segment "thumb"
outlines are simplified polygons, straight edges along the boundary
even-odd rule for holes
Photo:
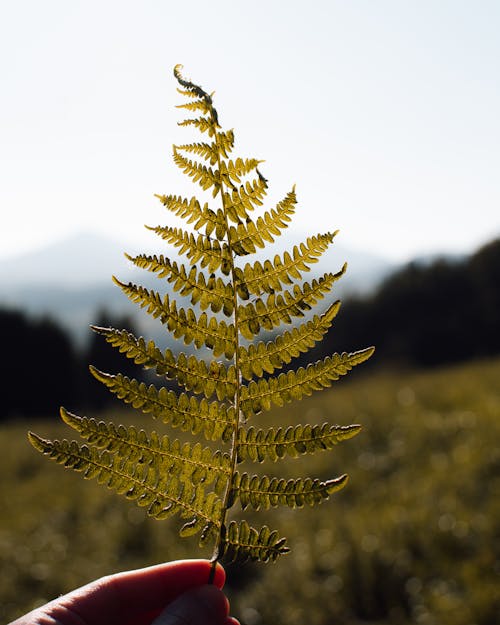
[[[204,585],[185,592],[167,606],[159,616],[155,619],[151,625],[225,625],[228,621],[229,603],[222,591],[213,585]]]

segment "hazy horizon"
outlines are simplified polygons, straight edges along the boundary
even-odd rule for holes
[[[299,202],[293,229],[307,233],[340,229],[340,241],[345,247],[385,257],[396,264],[429,254],[468,254],[500,234],[500,141],[499,4],[488,0],[479,4],[450,0],[417,3],[319,0],[309,5],[293,0],[286,5],[258,0],[251,5],[225,0],[178,5],[152,0],[139,4],[128,1],[25,1],[0,7],[0,38],[3,97],[0,103],[0,147],[2,226],[0,237],[0,259],[43,247],[79,231],[90,231],[140,246],[149,240],[143,225],[170,222],[153,193],[198,194],[198,188],[187,183],[171,160],[171,145],[192,139],[177,123],[183,116],[171,68],[183,62],[185,75],[214,93],[222,126],[236,130],[235,156],[264,158],[262,169],[271,186],[266,208],[271,208],[296,183]]]
[[[183,263],[186,259],[177,255],[175,249],[156,236],[145,245],[124,242],[104,234],[82,231],[35,249],[30,250],[8,258],[0,258],[0,293],[4,294],[31,286],[43,287],[45,285],[77,288],[108,283],[113,274],[125,279],[131,279],[134,274],[144,276],[145,272],[133,266],[126,258],[125,254],[164,254]],[[378,255],[345,247],[336,238],[331,246],[326,250],[317,264],[311,264],[311,273],[322,273],[327,270],[339,270],[347,261],[354,286],[372,277],[384,275],[396,267],[388,259]],[[305,240],[296,232],[286,237],[276,238],[275,243],[256,253],[255,259],[281,254],[287,249]]]

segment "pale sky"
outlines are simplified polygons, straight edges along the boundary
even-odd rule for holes
[[[0,3],[0,157],[0,258],[27,252],[82,230],[121,239],[126,244],[151,241],[142,224],[168,224],[170,216],[152,195],[156,193],[192,195],[199,189],[185,182],[171,159],[171,145],[189,139],[176,124],[183,116],[171,68],[182,62],[185,76],[213,92],[222,126],[236,130],[235,156],[266,159],[261,168],[270,185],[268,209],[296,183],[299,204],[294,227],[309,234],[340,229],[340,243],[401,262],[420,254],[469,252],[500,233],[500,2],[491,0],[312,0],[308,2],[292,0],[217,0],[173,2],[166,0],[5,0]]]

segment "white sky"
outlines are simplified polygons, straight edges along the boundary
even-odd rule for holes
[[[189,139],[176,124],[182,117],[172,67],[183,62],[185,76],[216,93],[215,102],[222,125],[236,130],[236,155],[266,159],[261,169],[271,185],[270,202],[277,201],[296,182],[299,204],[295,227],[311,234],[340,228],[339,243],[401,261],[426,252],[469,252],[500,233],[500,1],[447,0],[299,0],[199,0],[171,2],[167,0],[19,0],[0,3],[0,211],[0,258],[34,249],[83,229],[137,243],[151,241],[142,224],[168,223],[169,216],[152,195],[158,193],[198,194],[198,187],[187,186],[171,159],[171,144]]]

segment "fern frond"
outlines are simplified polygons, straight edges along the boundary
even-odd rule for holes
[[[157,197],[163,205],[167,209],[177,216],[185,220],[189,224],[195,223],[200,224],[199,228],[209,222],[212,217],[212,213],[209,212],[208,204],[206,203],[202,208],[200,203],[195,196],[189,199],[174,195],[163,195],[155,194],[155,197]]]
[[[203,235],[199,235],[195,238],[192,233],[185,232],[182,229],[162,226],[148,227],[147,228],[178,249],[178,254],[183,254],[190,260],[191,264],[200,263],[201,268],[206,268],[211,274],[220,269],[225,275],[229,275],[231,267],[230,249],[227,243],[221,242],[217,239],[211,239]]]
[[[328,273],[318,279],[313,279],[311,283],[305,282],[299,287],[296,283],[292,292],[286,291],[281,294],[272,293],[267,296],[266,303],[260,298],[253,302],[239,308],[240,320],[239,330],[244,337],[251,340],[263,329],[270,331],[284,323],[291,324],[294,317],[304,317],[304,313],[308,311],[331,291],[333,284],[344,274],[346,266],[344,265],[343,269],[336,274]]]
[[[186,89],[177,88],[176,90],[177,92],[185,97],[192,98],[194,99],[200,97],[194,92],[190,91]],[[174,70],[174,75],[175,73],[175,68]]]
[[[235,139],[233,130],[229,130],[227,131],[220,131],[216,133],[216,141],[218,149],[220,154],[223,158],[227,158],[232,151],[234,146],[234,139]]]
[[[229,216],[233,221],[238,222],[234,217],[234,211],[240,219],[245,220],[248,218],[248,213],[261,206],[266,195],[268,186],[266,179],[259,175],[252,180],[248,180],[237,188],[233,187],[230,193],[223,193],[224,203]]]
[[[310,396],[315,390],[322,390],[331,386],[332,382],[347,374],[352,368],[368,359],[373,353],[373,347],[353,353],[335,354],[313,364],[283,373],[278,376],[251,382],[241,388],[242,411],[246,418],[265,410],[270,410],[273,404],[280,407],[294,400],[299,400],[306,396]]]
[[[189,110],[189,111],[194,113],[199,112],[204,113],[209,115],[213,109],[211,102],[205,98],[194,101],[188,102],[182,104],[176,105],[176,108]],[[184,95],[187,93],[183,91]]]
[[[173,285],[173,289],[181,295],[191,297],[191,304],[198,304],[202,310],[209,308],[215,313],[223,311],[226,316],[230,316],[233,312],[234,304],[233,286],[229,283],[225,283],[221,278],[211,274],[208,279],[194,265],[188,272],[184,266],[161,255],[139,255],[134,257],[126,255],[129,260],[139,267],[157,274],[159,278],[164,278]]]
[[[234,366],[226,367],[221,362],[211,361],[209,365],[204,360],[199,360],[193,355],[187,356],[183,352],[175,356],[169,348],[162,352],[152,340],[147,342],[141,337],[137,338],[132,333],[122,330],[92,326],[93,330],[103,335],[110,344],[135,362],[147,369],[154,369],[158,375],[162,375],[168,379],[175,379],[180,386],[197,394],[204,394],[208,400],[214,393],[220,401],[234,396],[236,385],[236,374]]]
[[[257,247],[265,248],[265,241],[272,243],[288,225],[295,211],[296,199],[295,188],[282,200],[278,203],[276,208],[266,212],[255,221],[249,221],[245,210],[253,208],[252,203],[235,193],[230,197],[225,197],[225,202],[228,207],[228,211],[233,221],[237,223],[237,227],[233,226],[229,227],[229,240],[234,253],[239,256],[247,255],[256,251]],[[232,207],[238,216],[247,221],[247,226],[229,212]]]
[[[240,184],[242,181],[241,179],[257,168],[263,161],[255,159],[245,159],[237,158],[235,161],[229,160],[226,163],[223,159],[220,163],[220,175],[226,186],[232,189],[235,188],[234,183]]]
[[[248,560],[252,561],[273,562],[281,555],[288,553],[290,550],[286,545],[286,539],[280,537],[276,530],[271,531],[267,526],[263,526],[259,531],[249,525],[246,521],[237,522],[231,521],[222,536],[219,556],[224,557],[227,561],[232,562],[237,561],[242,563]]]
[[[118,373],[114,375],[102,372],[90,365],[90,372],[113,393],[120,399],[154,418],[158,419],[174,428],[179,428],[184,431],[189,431],[193,434],[203,433],[207,440],[221,440],[228,442],[233,432],[235,423],[234,408],[215,401],[210,403],[203,397],[200,401],[194,396],[183,393],[178,394],[163,387],[159,389],[152,384],[148,385]]]
[[[285,252],[283,257],[276,255],[273,261],[267,259],[262,266],[259,260],[252,264],[247,263],[237,275],[237,282],[243,282],[250,293],[258,296],[265,292],[270,293],[281,290],[284,285],[292,285],[294,281],[302,278],[302,273],[310,271],[309,265],[317,262],[319,258],[333,241],[335,232],[308,238],[306,242],[294,247],[292,253]]]
[[[173,157],[174,163],[195,182],[199,184],[203,190],[207,190],[213,187],[212,191],[214,198],[220,190],[221,181],[221,177],[219,172],[197,162],[188,159],[179,153],[178,149],[174,146]]]
[[[244,379],[251,380],[254,376],[261,377],[266,373],[273,374],[276,369],[281,369],[285,364],[289,364],[293,358],[305,353],[324,337],[340,307],[340,301],[333,303],[321,316],[316,315],[310,320],[285,332],[267,343],[261,342],[248,344],[248,347],[240,346],[239,357],[240,369]]]
[[[178,308],[175,300],[170,300],[168,294],[162,298],[159,293],[131,283],[125,284],[114,278],[114,282],[119,286],[132,301],[147,309],[148,313],[154,318],[159,318],[175,339],[183,339],[186,346],[192,343],[198,348],[205,346],[212,350],[214,357],[224,354],[228,359],[233,357],[235,346],[235,329],[234,324],[228,324],[223,320],[219,321],[214,317],[210,317],[204,312],[197,318],[194,312],[190,309]]]
[[[193,446],[187,442],[183,444],[178,440],[171,441],[167,435],[160,437],[154,432],[148,435],[144,430],[137,430],[134,426],[124,427],[85,417],[80,417],[61,408],[61,417],[64,422],[75,430],[92,445],[99,449],[104,449],[130,461],[157,465],[163,474],[176,475],[183,481],[190,480],[194,485],[201,483],[208,485],[213,484],[213,488],[218,495],[222,495],[227,481],[231,475],[229,454],[218,451],[214,452],[198,443]]]
[[[194,118],[186,119],[178,123],[179,126],[183,126],[185,127],[189,126],[193,126],[202,133],[207,133],[209,137],[214,137],[216,134],[216,130],[217,126],[209,119],[202,117]]]
[[[184,482],[174,476],[166,476],[153,464],[135,462],[105,450],[100,451],[94,447],[79,444],[75,441],[59,440],[49,441],[29,432],[29,439],[33,446],[56,462],[83,474],[86,479],[97,479],[98,482],[136,502],[140,507],[147,507],[148,514],[158,519],[162,519],[174,514],[197,521],[196,532],[206,525],[218,527],[222,500],[213,492],[206,494],[202,484],[194,485],[188,481]]]
[[[209,162],[212,167],[217,164],[219,152],[218,152],[216,143],[197,142],[199,143],[176,145],[175,148],[178,151],[182,151],[194,154],[199,157]]]
[[[267,430],[255,429],[252,425],[247,429],[241,428],[238,433],[237,452],[239,462],[249,459],[255,462],[262,462],[267,459],[275,461],[283,458],[287,455],[294,458],[304,454],[313,453],[319,450],[330,450],[340,442],[351,438],[360,432],[362,426],[358,425],[339,426],[326,423],[322,425],[299,425],[276,429],[272,428]]]
[[[196,85],[190,81],[183,78],[180,71],[183,66],[179,65],[174,68],[174,74],[178,82],[183,88],[179,93],[191,98],[199,98],[194,102],[188,102],[187,104],[179,105],[179,108],[185,108],[191,111],[200,111],[207,114],[207,118],[202,117],[197,119],[189,119],[179,123],[179,125],[193,125],[197,126],[201,132],[207,131],[211,137],[218,127],[217,113],[213,106],[212,99],[210,95],[203,90],[200,86]]]
[[[200,86],[195,84],[189,80],[183,77],[181,73],[183,66],[182,64],[176,64],[173,70],[174,75],[178,83],[184,88],[181,92],[188,96],[193,97],[197,97],[201,99],[207,99],[210,103],[212,102],[211,98]]]
[[[344,487],[349,477],[345,475],[323,482],[317,479],[306,478],[290,479],[262,477],[255,475],[251,477],[246,473],[242,474],[235,472],[231,486],[230,505],[239,499],[242,509],[250,505],[256,510],[284,505],[293,508],[302,507],[306,504],[312,507],[316,504],[328,499],[330,495]]]
[[[205,227],[205,236],[208,237],[215,231],[216,235],[219,240],[223,240],[227,229],[227,225],[224,218],[224,214],[219,208],[216,212],[209,208],[208,203],[205,203],[202,209],[200,203],[194,198],[190,200],[174,195],[164,195],[154,194],[164,206],[178,216],[186,220],[189,225],[194,223],[194,227],[197,231]]]
[[[180,64],[173,69],[179,92],[186,100],[177,107],[186,110],[188,117],[178,123],[204,134],[199,141],[173,146],[173,161],[185,175],[214,197],[209,203],[176,195],[155,195],[168,211],[183,221],[183,227],[159,226],[149,228],[176,251],[181,260],[172,260],[166,255],[125,255],[130,262],[165,281],[164,292],[112,278],[126,296],[161,324],[171,337],[201,352],[191,355],[160,349],[155,342],[115,328],[93,327],[110,345],[137,364],[180,386],[175,390],[89,367],[92,375],[125,404],[174,428],[226,446],[216,450],[199,442],[181,442],[175,437],[75,415],[61,408],[61,418],[85,440],[86,444],[65,440],[47,441],[30,432],[29,437],[34,447],[63,466],[74,469],[145,507],[150,515],[159,520],[178,513],[184,522],[179,532],[182,537],[198,533],[200,546],[214,540],[211,581],[218,559],[274,561],[289,550],[285,540],[266,526],[256,530],[243,520],[238,523],[229,519],[230,509],[236,501],[257,510],[282,505],[296,508],[321,503],[346,484],[347,475],[325,481],[310,477],[291,479],[253,475],[237,470],[238,463],[272,461],[328,450],[359,432],[359,425],[289,425],[285,427],[261,429],[244,425],[249,417],[323,390],[370,356],[374,348],[329,356],[317,362],[283,372],[278,372],[325,337],[341,304],[330,303],[321,314],[312,315],[311,310],[330,293],[346,268],[305,282],[304,277],[332,243],[336,232],[314,235],[280,255],[244,263],[242,258],[264,249],[286,230],[295,212],[297,200],[294,186],[273,209],[263,209],[269,183],[260,170],[261,159],[233,157],[234,132],[222,128],[210,93],[182,76]],[[257,338],[260,332],[279,330],[268,342]],[[300,323],[289,329],[280,328],[299,319]],[[192,305],[180,304],[177,295]]]

